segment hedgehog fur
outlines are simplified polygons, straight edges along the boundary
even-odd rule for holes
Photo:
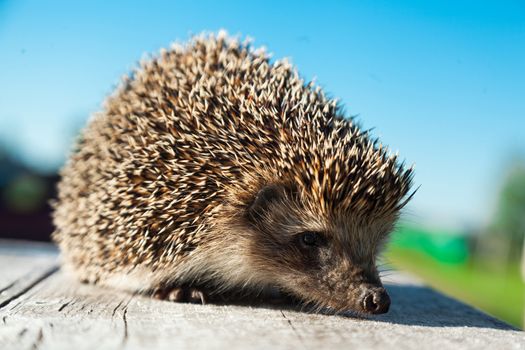
[[[205,287],[210,295],[229,290],[259,291],[275,287],[316,305],[360,312],[379,312],[374,297],[385,295],[376,268],[376,256],[409,198],[412,175],[388,150],[344,115],[341,107],[312,83],[305,83],[287,60],[272,61],[266,52],[222,33],[197,36],[184,45],[177,44],[153,57],[144,60],[108,99],[102,111],[93,115],[61,173],[54,215],[55,230],[53,237],[61,249],[64,266],[84,281],[141,292],[149,292],[177,286]]]

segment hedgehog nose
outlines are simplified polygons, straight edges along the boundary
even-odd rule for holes
[[[382,314],[388,312],[391,303],[390,298],[385,289],[381,287],[375,288],[369,290],[365,295],[362,301],[362,306],[365,312],[373,314]]]

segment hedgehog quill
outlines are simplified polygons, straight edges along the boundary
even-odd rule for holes
[[[381,282],[375,259],[409,198],[413,173],[375,139],[345,116],[340,105],[326,97],[322,89],[302,80],[293,66],[284,60],[272,62],[264,50],[251,48],[251,44],[220,33],[199,35],[183,45],[176,45],[142,62],[107,100],[102,111],[93,115],[61,173],[54,213],[55,230],[53,237],[60,247],[63,265],[82,281],[146,294],[173,301],[204,302],[209,296],[234,291],[257,293],[276,288],[309,303],[339,312],[349,310],[361,313],[383,313],[388,311],[390,299]]]

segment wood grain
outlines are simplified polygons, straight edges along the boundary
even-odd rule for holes
[[[392,309],[388,314],[364,319],[343,315],[318,314],[305,312],[291,306],[258,304],[244,305],[200,305],[171,303],[78,283],[57,269],[56,252],[53,247],[0,241],[0,349],[244,349],[248,348],[265,349],[347,349],[351,348],[368,349],[386,348],[393,349],[475,349],[484,348],[507,349],[525,349],[525,333],[514,329],[506,324],[419,284],[406,275],[396,274],[390,277],[391,284],[387,286],[393,301]]]

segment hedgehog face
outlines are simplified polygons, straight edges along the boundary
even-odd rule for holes
[[[249,255],[259,269],[258,273],[266,275],[267,280],[276,281],[279,287],[299,297],[305,302],[339,311],[351,310],[360,313],[384,313],[388,311],[390,300],[380,281],[376,267],[376,256],[388,233],[392,228],[397,215],[392,215],[379,221],[371,218],[356,217],[349,213],[335,212],[326,214],[316,212],[306,199],[287,195],[283,189],[276,186],[267,186],[261,190],[248,211],[254,237]]]

